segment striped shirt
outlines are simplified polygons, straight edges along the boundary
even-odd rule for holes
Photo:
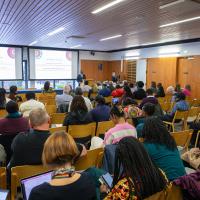
[[[105,133],[104,142],[105,145],[111,144],[115,144],[119,142],[122,138],[131,136],[133,137],[137,137],[137,133],[135,127],[134,127],[128,123],[126,122],[122,124],[118,124],[114,127],[110,129]]]

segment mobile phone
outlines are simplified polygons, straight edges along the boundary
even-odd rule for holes
[[[119,98],[112,98],[112,102],[113,104],[117,104],[119,102]]]
[[[101,179],[103,182],[104,183],[111,189],[112,187],[113,180],[112,176],[108,173],[106,173],[106,174],[101,176]]]

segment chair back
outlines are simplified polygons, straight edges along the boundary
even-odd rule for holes
[[[0,118],[3,118],[8,114],[6,110],[4,109],[0,109]]]
[[[88,92],[83,92],[83,96],[86,97],[88,97],[89,92],[88,94]]]
[[[50,115],[54,113],[56,113],[57,107],[56,109],[56,105],[46,105],[45,107],[48,114]]]
[[[172,123],[176,123],[176,120],[182,120],[183,122],[183,130],[186,130],[187,128],[187,120],[189,111],[181,111],[177,110],[174,116]]]
[[[112,102],[112,98],[114,97],[111,96],[107,96],[109,97],[104,97],[105,99],[105,103],[107,104],[111,104]]]
[[[11,200],[14,200],[17,194],[17,187],[21,186],[20,185],[20,180],[28,177],[32,176],[49,171],[50,170],[46,168],[41,165],[26,165],[22,166],[19,166],[11,168]]]
[[[26,94],[22,93],[23,94],[18,94],[16,95],[21,97],[23,102],[27,101],[26,100]]]
[[[100,152],[101,153],[103,153],[103,148],[98,148],[96,149],[87,151],[87,155],[79,158],[76,162],[75,165],[75,169],[78,170],[83,170],[87,169],[91,167],[97,167]]]
[[[191,107],[190,111],[189,109],[188,117],[187,121],[190,122],[195,121],[197,118],[200,112],[200,107]]]
[[[131,125],[133,125],[133,121],[132,118],[128,118],[127,120],[126,118],[126,122],[127,122]]]
[[[96,92],[92,92],[90,96],[90,98],[96,99],[94,98],[99,94]]]
[[[187,149],[190,143],[191,138],[193,133],[193,130],[183,130],[185,131],[173,132],[171,134],[175,141],[178,147],[179,146],[180,146],[184,148],[185,149]]]
[[[79,143],[85,144],[89,142],[94,135],[95,137],[95,132],[96,124],[94,123],[89,123],[91,124],[77,125],[69,125],[68,128],[68,133],[74,138],[76,142],[81,142]]]
[[[200,99],[194,99],[192,105],[192,106],[197,107],[199,107],[200,105]]]
[[[96,136],[100,137],[98,136],[106,133],[104,132],[107,132],[109,129],[114,127],[114,125],[113,121],[109,120],[111,121],[108,121],[98,122],[96,132]]]
[[[0,189],[6,189],[7,185],[6,178],[6,167],[0,167]]]
[[[171,107],[171,102],[160,102],[160,105],[163,111],[167,112],[166,113],[170,111]]]
[[[65,113],[52,113],[50,116],[51,121],[50,119],[51,123],[52,124],[63,124],[65,118],[67,114]]]
[[[66,126],[63,126],[59,127],[49,128],[49,132],[52,134],[59,131],[65,131],[66,133]]]

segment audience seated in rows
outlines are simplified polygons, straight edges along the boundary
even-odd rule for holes
[[[73,99],[71,104],[70,107],[70,111],[66,116],[63,123],[63,126],[74,125],[83,124],[87,124],[93,122],[92,116],[90,112],[88,112],[88,109],[84,100],[84,97],[80,95],[76,95]]]
[[[137,85],[137,89],[136,90],[133,94],[135,99],[140,100],[141,100],[146,97],[146,93],[144,89],[143,90],[144,84],[142,81],[139,81],[135,84]]]
[[[71,89],[69,85],[65,85],[63,89],[63,94],[60,95],[56,95],[55,99],[56,101],[56,105],[59,111],[60,110],[62,109],[59,107],[64,107],[67,112],[69,104],[72,100],[74,98],[70,95]],[[66,108],[67,106],[67,110]]]
[[[38,199],[47,200],[56,200],[54,199],[63,200],[67,199],[80,200],[96,200],[96,191],[95,184],[91,176],[86,172],[79,173],[75,171],[73,165],[75,161],[80,154],[76,144],[72,137],[64,132],[58,132],[51,135],[45,142],[43,151],[42,155],[42,159],[44,166],[49,167],[49,169],[54,170],[53,174],[52,179],[49,183],[46,182],[32,189],[29,200],[40,200]]]
[[[6,90],[4,88],[0,88],[0,109],[5,109],[6,105],[6,103],[10,101],[10,99],[6,97]]]
[[[21,113],[19,112],[19,108],[17,103],[16,102],[11,100],[6,105],[6,109],[7,113],[8,113],[6,117],[2,119],[0,119],[0,134],[3,135],[14,135],[21,132],[25,132],[29,130],[29,123],[27,119],[23,117]]]
[[[8,98],[12,100],[17,102],[21,102],[22,100],[22,98],[21,97],[17,95],[17,86],[14,86],[14,85],[10,87],[10,92],[8,96]]]
[[[95,99],[95,103],[97,103],[96,107],[92,110],[90,111],[93,121],[98,122],[104,121],[108,121],[110,118],[110,110],[111,110],[109,106],[107,105],[106,104],[105,100],[103,96],[98,95]]]
[[[113,181],[113,187],[110,192],[106,186],[104,185],[101,186],[101,190],[106,196],[104,200],[118,199],[122,199],[126,200],[131,199],[144,199],[158,192],[162,191],[166,188],[168,184],[168,180],[166,179],[164,174],[151,160],[143,145],[138,140],[133,137],[127,137],[120,140],[116,148],[115,157],[115,167]],[[106,195],[107,192],[109,192],[108,194]]]
[[[135,102],[133,98],[134,98],[134,97],[129,87],[130,86],[124,86],[124,93],[122,97],[120,98],[119,102],[120,106],[122,104],[124,107],[124,102],[125,102],[127,98],[132,99],[132,103],[135,104],[136,104],[136,100]]]
[[[157,97],[165,97],[165,93],[164,89],[162,85],[162,83],[158,83],[157,86],[156,98]]]
[[[165,172],[165,173],[167,177],[170,181],[177,179],[177,178],[186,174],[185,169],[175,142],[173,138],[168,131],[165,124],[158,118],[156,117],[147,117],[145,121],[142,133],[142,135],[144,139],[144,146],[146,149],[152,160],[156,165],[158,167]]]
[[[147,89],[146,92],[147,97],[143,98],[143,99],[140,105],[139,104],[139,108],[142,109],[143,106],[147,103],[151,103],[155,105],[159,104],[158,103],[158,102],[157,98],[153,95],[154,93],[152,89],[150,88],[151,89]]]
[[[42,93],[52,93],[53,91],[53,89],[54,88],[50,87],[50,81],[45,81],[44,86],[42,89]]]
[[[40,108],[38,108],[31,111],[29,117],[31,129],[30,131],[18,134],[13,141],[11,148],[12,148],[13,153],[10,164],[10,168],[15,166],[26,165],[36,165],[41,164],[41,161],[43,146],[45,142],[50,135],[49,130],[49,125],[50,119],[47,113],[47,112]],[[83,145],[76,144],[78,148],[81,153],[85,154],[85,149]]]
[[[93,88],[88,85],[88,81],[86,80],[85,79],[84,84],[81,88],[83,93],[84,92],[91,92],[89,91]]]
[[[189,110],[190,106],[189,108],[189,105],[185,99],[186,98],[184,93],[177,93],[176,96],[176,100],[175,100],[176,102],[171,112],[171,113],[164,115],[162,118],[163,121],[172,121],[174,116],[177,110],[178,111],[185,111]]]
[[[117,84],[115,89],[113,90],[111,94],[114,98],[117,97],[121,97],[124,93],[124,89],[119,86],[121,85]]]
[[[88,112],[92,110],[93,108],[92,104],[89,98],[83,96],[83,92],[81,88],[79,87],[77,87],[75,91],[75,95],[79,95],[83,97],[88,110]],[[70,113],[70,109],[72,101],[69,103],[68,113],[69,111]]]
[[[98,94],[104,97],[107,97],[111,95],[111,90],[106,86],[108,85],[104,84],[103,85],[101,90],[99,90]]]
[[[29,117],[29,113],[33,110],[37,108],[45,109],[45,107],[43,103],[36,100],[35,93],[31,92],[27,92],[29,93],[26,93],[26,97],[27,101],[22,103],[19,108],[19,110],[23,115],[25,117]]]

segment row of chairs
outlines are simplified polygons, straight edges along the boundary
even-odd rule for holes
[[[20,180],[28,177],[42,173],[49,171],[49,169],[44,167],[41,165],[23,165],[25,166],[21,166],[13,167],[11,170],[11,200],[14,200],[17,194],[17,188],[20,187]],[[90,150],[88,151],[86,156],[82,157],[75,163],[75,167],[77,171],[85,170],[89,168],[90,167],[94,167],[92,166],[99,168],[101,167],[103,156],[103,148],[97,148],[99,149]],[[0,188],[2,189],[6,189],[6,168],[4,167],[0,167]]]

